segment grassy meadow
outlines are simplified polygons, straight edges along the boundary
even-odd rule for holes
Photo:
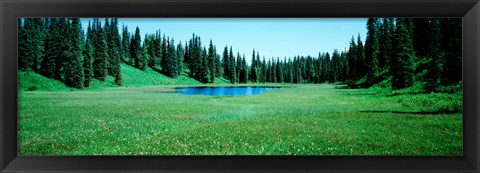
[[[462,97],[461,92],[449,94],[442,93],[422,94],[406,93],[395,94],[385,89],[373,87],[369,89],[342,89],[332,84],[318,84],[280,85],[282,89],[251,96],[221,96],[183,95],[170,93],[176,86],[201,85],[194,80],[183,79],[155,80],[157,83],[148,82],[148,71],[135,71],[125,66],[123,72],[125,85],[121,87],[108,87],[108,84],[93,83],[91,89],[73,90],[56,83],[29,81],[27,73],[20,73],[18,141],[20,155],[462,155]],[[142,79],[131,83],[142,83],[145,85],[131,86],[127,82]],[[137,78],[135,73],[145,73],[140,75],[147,78]],[[230,85],[219,83],[214,85]]]

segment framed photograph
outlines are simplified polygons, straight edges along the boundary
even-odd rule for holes
[[[328,1],[324,0],[234,1],[203,0],[199,1],[124,0],[116,1],[41,0],[37,1],[1,1],[1,85],[0,172],[384,172],[479,172],[479,96],[480,4],[478,0],[386,1]]]

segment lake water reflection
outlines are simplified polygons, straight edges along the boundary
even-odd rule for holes
[[[216,96],[249,96],[263,93],[264,92],[270,90],[276,90],[281,89],[278,87],[183,87],[179,88],[176,88],[176,89],[175,93],[188,95],[197,94]]]

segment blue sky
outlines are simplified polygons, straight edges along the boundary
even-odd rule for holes
[[[155,33],[159,28],[163,35],[173,37],[177,45],[180,40],[183,44],[191,38],[193,33],[201,37],[203,45],[207,47],[210,40],[217,46],[217,53],[221,54],[225,45],[232,46],[234,54],[238,52],[244,55],[249,63],[253,49],[260,52],[261,57],[265,56],[267,59],[273,57],[277,58],[290,57],[298,55],[305,55],[317,56],[319,52],[331,52],[335,49],[341,50],[349,47],[349,43],[353,34],[356,38],[359,32],[363,42],[366,37],[366,18],[118,18],[120,30],[123,24],[128,27],[128,32],[134,32],[138,25],[143,40],[145,33]],[[81,19],[83,28],[86,30],[89,21],[94,19]]]

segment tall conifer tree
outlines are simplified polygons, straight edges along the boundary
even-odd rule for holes
[[[93,49],[92,40],[93,31],[92,33],[90,22],[89,23],[87,30],[87,37],[85,43],[85,47],[83,51],[83,55],[84,59],[83,61],[84,77],[84,87],[88,87],[90,86],[91,78],[92,80],[94,74],[93,71],[94,47]]]
[[[215,79],[216,65],[215,60],[216,52],[215,52],[214,47],[211,39],[210,42],[208,50],[208,59],[207,57],[209,72],[210,76],[209,78],[209,82],[212,83],[213,83]]]
[[[367,76],[369,80],[371,80],[378,76],[379,71],[379,64],[378,60],[379,52],[379,31],[378,26],[379,26],[377,18],[369,18],[367,22],[367,36],[365,44],[365,59],[367,66],[366,65],[367,71]]]
[[[442,44],[441,48],[445,51],[445,61],[442,72],[442,85],[451,85],[456,84],[462,80],[462,18],[450,18],[448,19],[443,19],[441,27],[442,37]]]
[[[441,42],[440,19],[436,18],[430,20],[428,40],[428,50],[427,58],[428,56],[427,63],[427,72],[424,77],[425,82],[425,90],[428,92],[436,91],[440,83],[441,73],[441,64],[443,57],[443,53],[441,50]]]
[[[411,36],[407,22],[405,19],[397,19],[396,24],[397,22],[397,28],[394,36],[394,40],[395,44],[394,45],[395,55],[391,59],[390,73],[392,74],[392,89],[400,89],[412,86],[413,80],[412,58],[414,55]]]
[[[84,84],[84,70],[82,65],[82,61],[81,40],[80,30],[81,31],[80,21],[78,18],[69,19],[67,25],[68,25],[66,33],[66,37],[69,41],[69,45],[65,46],[68,47],[63,51],[62,55],[63,61],[63,65],[65,75],[64,77],[64,81],[67,86],[77,88],[82,88]]]

